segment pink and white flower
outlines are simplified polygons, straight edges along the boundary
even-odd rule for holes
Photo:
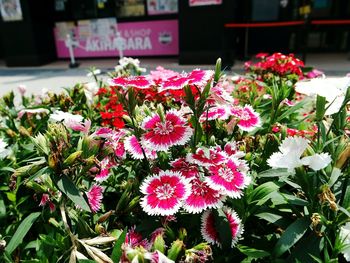
[[[161,83],[159,89],[160,92],[167,90],[179,90],[183,89],[186,85],[195,85],[200,87],[201,88],[208,83],[209,80],[213,77],[214,73],[214,72],[209,70],[205,71],[205,70],[196,69],[189,73],[183,73],[178,75],[172,76]]]
[[[220,120],[224,120],[228,119],[230,115],[230,111],[229,107],[221,105],[217,105],[208,109],[208,111],[206,111],[201,115],[200,120],[201,122],[205,122],[207,120],[209,121],[218,119]]]
[[[147,146],[147,148],[153,149],[157,151],[167,151],[171,147],[177,145],[183,145],[187,143],[192,135],[193,131],[187,124],[186,120],[182,117],[180,115],[177,111],[171,110],[165,114],[164,120],[163,122],[158,114],[154,114],[146,118],[143,122],[141,126],[146,132],[142,137],[142,144]]]
[[[128,87],[133,87],[137,89],[146,89],[150,88],[155,85],[154,84],[153,81],[152,81],[144,76],[132,76],[128,77],[118,77],[111,80],[110,83],[113,86],[119,86],[125,89],[130,88]]]
[[[202,220],[201,232],[204,239],[209,243],[220,247],[221,245],[219,234],[215,227],[215,218],[214,214],[212,210],[208,210],[203,213],[201,222]],[[228,221],[230,227],[232,238],[231,247],[234,247],[238,240],[241,236],[244,230],[241,221],[236,212],[229,208],[224,206],[222,209]]]
[[[217,208],[222,206],[223,197],[219,191],[213,189],[204,181],[202,181],[198,178],[193,178],[191,181],[191,194],[184,201],[184,209],[190,213],[199,213],[208,208]]]
[[[97,185],[93,185],[87,193],[88,202],[92,211],[94,213],[100,210],[103,197],[103,189],[101,186]]]
[[[152,215],[160,215],[164,216],[171,215],[175,214],[180,208],[183,200],[184,200],[188,197],[190,193],[191,185],[186,178],[182,177],[180,173],[171,171],[160,171],[159,175],[154,175],[149,177],[145,179],[140,188],[142,193],[146,195],[142,198],[141,205],[143,209],[147,214]]]
[[[170,163],[173,168],[172,167],[172,171],[179,172],[180,172],[182,176],[186,177],[188,179],[194,178],[199,176],[199,169],[197,165],[187,162],[185,158],[178,158]]]
[[[221,149],[218,145],[218,147],[204,148],[204,147],[196,149],[196,153],[192,153],[188,154],[186,160],[190,163],[196,164],[201,166],[208,167],[215,165],[220,164],[226,160],[227,156],[225,152],[221,151]]]
[[[245,105],[243,108],[239,109],[236,108],[231,111],[232,114],[238,118],[237,126],[242,130],[245,131],[251,131],[260,126],[261,121],[260,120],[259,114],[255,112],[253,108],[249,105]]]
[[[126,150],[130,155],[131,153],[132,158],[140,160],[145,158],[142,150],[144,150],[145,154],[148,159],[155,159],[156,157],[157,156],[155,151],[153,151],[142,145],[140,143],[135,135],[133,135],[126,137],[124,140],[124,146]]]
[[[106,157],[99,163],[100,167],[100,172],[95,176],[95,180],[98,182],[101,182],[107,180],[109,176],[109,169],[114,166],[116,165],[115,162],[108,157]]]
[[[218,165],[208,167],[211,176],[207,176],[205,180],[209,186],[218,191],[220,191],[226,195],[232,198],[237,198],[241,197],[242,193],[242,189],[246,188],[250,182],[250,178],[246,175],[244,170],[241,170],[242,165],[242,161],[235,158],[229,158],[227,161]]]

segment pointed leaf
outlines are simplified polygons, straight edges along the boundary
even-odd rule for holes
[[[31,214],[24,219],[19,226],[8,244],[4,250],[10,254],[22,243],[23,239],[30,229],[41,213],[40,212],[36,212]]]
[[[266,251],[249,247],[247,246],[239,245],[238,248],[242,253],[252,258],[256,258],[256,259],[260,258],[264,258],[265,257],[270,256],[270,253]]]
[[[281,237],[276,244],[273,251],[273,254],[277,257],[281,256],[284,253],[300,240],[299,239],[306,233],[306,232],[309,227],[310,223],[310,219],[308,218],[299,218],[288,227],[283,233]]]
[[[127,228],[126,227],[122,233],[121,233],[114,246],[112,253],[111,259],[112,259],[114,263],[119,263],[122,253],[122,246],[125,241],[126,236],[127,232]]]
[[[86,211],[91,212],[90,208],[88,204],[81,194],[79,190],[75,185],[67,176],[63,175],[61,175],[61,177],[57,179],[56,176],[53,179],[55,182],[60,191],[62,192],[78,206],[82,209]]]

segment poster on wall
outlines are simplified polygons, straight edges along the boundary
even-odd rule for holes
[[[116,3],[116,9],[117,17],[125,17],[144,16],[145,14],[145,5],[143,0],[117,0]]]
[[[117,57],[119,54],[119,48],[121,48],[125,56],[143,56],[166,55],[178,55],[179,51],[178,28],[178,20],[151,21],[116,23],[114,18],[114,24],[110,24],[112,20],[99,19],[93,20],[78,21],[78,26],[74,28],[73,38],[76,43],[73,54],[77,57]],[[60,58],[69,58],[69,52],[64,39],[58,38],[63,33],[59,33],[60,29],[56,27],[54,30],[57,55]]]
[[[189,6],[193,7],[194,6],[199,6],[214,5],[218,5],[222,4],[222,0],[189,0]]]
[[[11,21],[20,21],[23,19],[22,14],[21,6],[20,4],[20,0],[0,0],[0,11],[2,19],[2,20],[6,22]]]
[[[75,26],[74,22],[57,22],[55,23],[56,31],[56,37],[58,40],[62,40],[64,41],[67,37],[67,35],[70,35],[71,38],[74,39],[76,38],[75,33]]]
[[[147,0],[147,5],[148,15],[153,15],[170,14],[174,14],[178,12],[178,0]]]

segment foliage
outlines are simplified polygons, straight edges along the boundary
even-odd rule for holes
[[[259,62],[246,64],[246,75],[230,77],[222,73],[219,59],[214,71],[193,70],[187,73],[179,73],[159,67],[147,75],[138,75],[144,71],[133,59],[122,61],[107,83],[98,77],[96,69],[90,69],[94,82],[75,85],[61,94],[46,93],[39,96],[26,96],[22,86],[20,99],[12,92],[0,99],[0,261],[6,262],[204,262],[213,260],[217,262],[334,262],[350,258],[349,247],[350,196],[349,171],[349,117],[348,104],[350,100],[349,77],[326,83],[337,94],[333,99],[320,93],[315,97],[302,95],[299,91],[312,88],[314,79],[308,80],[303,63],[292,56],[278,54],[259,54]]]

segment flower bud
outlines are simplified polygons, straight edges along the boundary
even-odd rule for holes
[[[184,246],[184,245],[183,241],[179,240],[177,240],[173,242],[170,249],[168,251],[167,257],[172,260],[176,261],[176,260]]]
[[[165,248],[165,242],[162,235],[160,234],[155,238],[153,246],[154,250],[157,250],[164,254]]]
[[[82,151],[77,151],[73,153],[68,156],[64,161],[64,165],[69,166],[71,165],[81,156],[82,152]]]

